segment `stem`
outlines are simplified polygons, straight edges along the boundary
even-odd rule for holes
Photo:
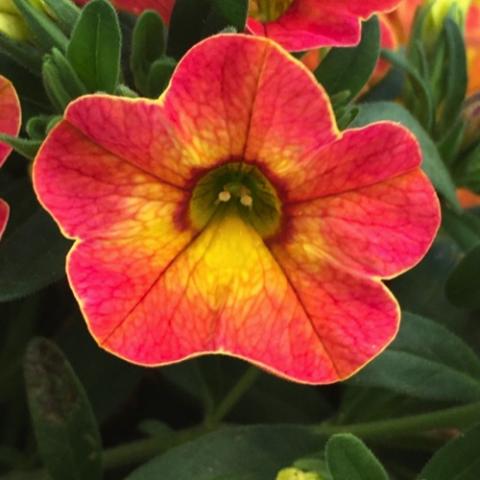
[[[328,436],[338,433],[351,433],[365,439],[372,439],[399,436],[422,432],[434,429],[447,428],[464,428],[480,421],[480,402],[476,402],[468,405],[439,410],[430,413],[407,416],[394,419],[345,425],[330,425],[326,424],[320,425],[315,429],[317,433]]]
[[[103,467],[106,470],[138,464],[151,458],[173,447],[189,441],[201,435],[209,432],[208,427],[202,425],[191,428],[177,431],[170,437],[161,439],[153,437],[135,441],[111,448],[107,449],[103,451]],[[0,480],[51,480],[45,468],[32,471],[16,471],[0,477]]]
[[[135,441],[105,450],[103,454],[103,465],[105,470],[139,463],[154,456],[159,454],[168,449],[189,441],[209,431],[205,426],[199,426],[188,429],[180,430],[165,439],[161,439],[153,437]]]
[[[206,418],[205,423],[209,428],[214,428],[219,424],[232,409],[241,398],[253,385],[260,376],[260,370],[252,366],[250,366],[235,385],[227,394],[212,414]]]
[[[321,424],[314,429],[320,435],[328,436],[338,433],[352,433],[364,439],[374,439],[408,435],[421,433],[429,430],[445,428],[464,428],[480,421],[480,401],[468,405],[439,410],[430,413],[407,416],[395,419],[344,425],[337,425]],[[210,431],[210,426],[198,426],[192,428],[178,431],[169,438],[165,439],[151,438],[140,440],[107,449],[103,453],[104,464],[105,470],[140,463],[172,447],[186,442]],[[212,416],[212,420],[219,422],[231,409],[258,377],[260,372],[251,366],[227,395]],[[49,480],[45,469],[28,472],[14,472],[1,477],[0,480]]]

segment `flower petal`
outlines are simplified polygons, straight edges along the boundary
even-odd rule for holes
[[[38,196],[45,208],[50,211],[67,236],[87,239],[95,237],[132,237],[138,235],[141,240],[145,234],[144,229],[155,231],[167,222],[171,224],[169,228],[173,229],[177,211],[182,210],[185,192],[161,181],[151,173],[146,172],[136,165],[110,153],[103,148],[95,144],[65,120],[53,130],[41,149],[34,164],[33,175],[34,185]],[[179,225],[174,231],[182,229]]]
[[[291,251],[283,245],[278,243],[272,246],[271,251],[288,279],[290,285],[294,286],[297,299],[315,331],[317,339],[321,341],[334,365],[338,381],[350,376],[384,350],[393,339],[398,331],[400,318],[400,309],[394,297],[381,282],[350,274],[342,268],[338,268],[326,257],[311,263],[305,263],[305,257],[292,255]],[[308,243],[302,246],[308,249]]]
[[[83,309],[91,332],[103,348],[136,363],[147,365],[159,365],[206,353],[226,353],[253,361],[262,367],[298,381],[314,383],[329,383],[348,376],[381,349],[397,330],[398,314],[395,303],[381,284],[357,278],[325,264],[313,275],[308,274],[292,281],[288,280],[255,231],[236,216],[227,216],[215,221],[186,247],[176,253],[169,251],[171,259],[167,266],[157,257],[163,255],[163,248],[157,248],[147,255],[139,243],[98,239],[79,244],[69,259],[69,276],[78,298],[83,299]],[[341,308],[337,305],[335,298],[341,299]]]
[[[241,159],[260,164],[283,182],[290,178],[293,173],[303,179],[311,173],[305,169],[299,169],[299,162],[309,158],[324,145],[336,139],[338,132],[327,96],[308,70],[269,40],[240,35],[219,35],[206,40],[192,49],[179,65],[172,79],[171,85],[162,97],[160,102],[122,99],[97,95],[83,98],[71,104],[66,113],[66,119],[94,142],[109,151],[131,161],[165,181],[181,186],[196,178],[196,172],[228,161]]]
[[[188,180],[192,170],[202,163],[195,151],[180,143],[173,127],[164,115],[162,107],[158,102],[142,99],[135,100],[105,95],[92,95],[83,97],[70,104],[65,113],[65,121],[80,133],[79,142],[89,142],[135,166],[139,169],[155,177],[161,182],[182,188]],[[69,142],[63,142],[67,147]]]
[[[309,156],[298,160],[296,165],[297,175],[288,177],[288,183],[285,187],[285,203],[304,201],[348,191],[375,184],[417,168],[421,162],[421,154],[419,146],[412,133],[399,125],[392,122],[380,122],[358,129],[351,129],[342,134],[341,138]]]
[[[180,64],[172,80],[172,84],[165,96],[165,108],[167,116],[181,133],[180,138],[185,142],[194,145],[200,156],[209,162],[242,159],[253,162],[260,161],[259,156],[279,155],[281,149],[288,157],[294,147],[298,156],[333,140],[335,135],[334,117],[325,93],[308,70],[272,42],[241,35],[219,35],[205,41],[193,48]],[[202,78],[192,82],[198,71],[202,71]]]
[[[11,82],[4,77],[0,75],[0,132],[10,135],[15,136],[18,134],[21,124],[20,115],[21,117],[19,99]],[[13,149],[4,143],[0,143],[0,167],[4,163],[6,159],[12,150]]]
[[[112,0],[112,4],[118,9],[138,15],[145,10],[154,10],[158,12],[166,23],[169,21],[175,0]],[[90,0],[75,0],[76,4],[82,5],[86,4]]]
[[[247,24],[249,30],[256,35],[266,36],[274,40],[290,51],[300,51],[329,46],[344,46],[355,45],[360,41],[361,31],[361,19],[366,19],[376,12],[391,10],[398,4],[399,0],[341,0],[295,0],[285,13],[273,22],[262,23],[250,17]]]
[[[428,179],[418,168],[410,172],[375,185],[348,191],[342,194],[324,197],[316,200],[288,205],[285,213],[290,222],[284,240],[290,253],[304,263],[322,262],[325,256],[344,268],[365,276],[391,277],[399,274],[415,265],[426,253],[439,226],[440,220],[440,211],[437,197]]]
[[[9,215],[9,207],[7,203],[1,199],[0,200],[0,238],[1,238],[5,230],[7,223]]]

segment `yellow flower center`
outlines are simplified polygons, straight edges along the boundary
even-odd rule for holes
[[[239,162],[232,162],[223,165],[207,173],[200,178],[193,191],[190,201],[189,212],[192,223],[199,230],[206,226],[215,214],[232,214],[240,216],[243,220],[251,224],[262,237],[269,237],[277,233],[280,227],[281,215],[281,203],[273,186],[257,167]]]
[[[266,22],[273,21],[277,20],[282,14],[284,14],[293,2],[295,0],[250,0],[249,7],[249,16],[250,16],[262,22]]]

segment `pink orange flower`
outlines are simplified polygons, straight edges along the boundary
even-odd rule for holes
[[[467,49],[468,79],[468,94],[470,95],[480,91],[480,0],[474,0],[468,10],[466,24],[466,33],[465,37]]]
[[[251,0],[247,25],[250,32],[271,38],[290,51],[302,51],[327,46],[349,46],[359,44],[361,33],[361,20],[368,19],[373,13],[391,10],[398,4],[400,0]]]
[[[157,11],[166,23],[169,21],[175,0],[111,0],[111,3],[118,9],[138,15],[143,11],[148,9]],[[86,4],[90,0],[75,0],[76,4],[82,5]]]
[[[160,365],[207,353],[225,353],[245,359],[282,376],[302,382],[327,383],[345,379],[382,351],[396,334],[399,324],[399,306],[380,279],[393,277],[419,262],[431,243],[439,224],[439,204],[432,186],[419,167],[421,156],[415,137],[395,123],[383,122],[339,133],[327,95],[304,66],[269,39],[242,35],[217,35],[194,46],[181,61],[166,92],[158,101],[97,95],[83,97],[69,105],[63,121],[52,130],[35,160],[33,175],[37,195],[68,236],[77,240],[68,258],[68,276],[93,336],[102,347],[129,361],[144,365]]]
[[[11,82],[4,77],[0,75],[0,132],[9,135],[17,135],[20,128],[20,120],[21,114],[19,101],[15,90]],[[7,222],[9,214],[9,209],[8,205],[4,200],[0,199],[0,238],[4,232]],[[0,168],[11,152],[12,148],[5,144],[0,142]]]

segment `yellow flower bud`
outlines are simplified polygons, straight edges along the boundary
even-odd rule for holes
[[[446,18],[449,13],[453,14],[453,18],[459,25],[463,29],[468,9],[471,3],[471,0],[431,0],[431,8],[428,20],[429,25],[428,28],[432,33],[436,35],[439,33]]]
[[[296,468],[285,468],[280,471],[277,475],[276,480],[322,480],[319,474],[312,472],[304,472]]]
[[[7,13],[0,10],[0,32],[15,40],[22,41],[29,39],[29,33],[27,28],[23,20],[19,15],[12,13]]]
[[[14,4],[12,0],[0,0],[0,13],[7,13],[18,14],[18,11]]]
[[[0,32],[17,41],[24,41],[29,39],[31,35],[24,21],[12,0],[0,0]],[[30,3],[39,10],[45,10],[45,5],[43,4],[43,0],[30,0]]]

